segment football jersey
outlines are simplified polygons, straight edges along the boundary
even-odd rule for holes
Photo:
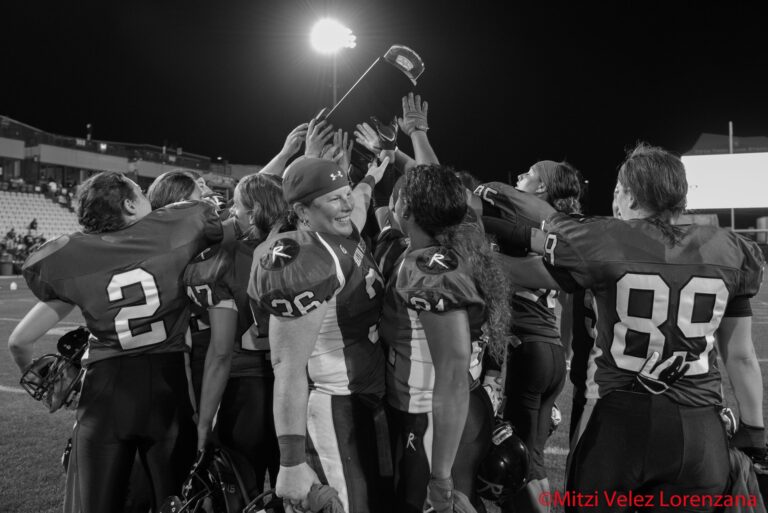
[[[518,337],[523,342],[545,342],[560,345],[560,332],[555,311],[557,291],[542,289],[535,290],[524,288],[516,288],[511,297],[510,302],[513,311],[512,320],[512,333]]]
[[[258,247],[254,254],[248,293],[256,307],[276,316],[287,317],[300,317],[319,307],[324,302],[329,304],[307,367],[311,388],[332,395],[369,394],[382,398],[384,391],[384,354],[378,343],[378,328],[384,284],[380,273],[364,242],[356,232],[353,238],[306,231],[294,231],[273,235]]]
[[[409,240],[402,231],[390,226],[385,226],[380,233],[377,238],[373,255],[376,262],[385,280],[388,280],[393,270],[396,263],[409,244]]]
[[[181,279],[185,267],[203,248],[222,239],[223,229],[213,207],[206,202],[182,202],[153,211],[141,220],[121,230],[95,234],[76,233],[55,239],[30,256],[23,268],[24,277],[33,293],[41,301],[60,300],[80,308],[92,337],[83,362],[90,363],[108,358],[137,353],[156,353],[188,350],[185,340],[189,319],[189,304]]]
[[[596,369],[595,360],[598,355],[595,345],[595,340],[597,336],[597,314],[595,308],[595,300],[591,291],[583,289],[573,292],[572,343],[572,356],[569,377],[574,386],[574,394],[581,393],[588,399],[598,399],[597,387],[594,381],[594,377]]]
[[[272,376],[272,370],[267,355],[269,349],[268,330],[269,314],[262,310],[252,310],[247,292],[254,250],[261,241],[240,240],[226,245],[221,244],[204,250],[187,268],[184,274],[184,282],[188,296],[198,306],[206,309],[214,307],[229,308],[238,312],[238,322],[230,372],[230,377],[262,376]]]
[[[397,264],[395,273],[387,282],[381,326],[381,335],[388,349],[387,382],[387,399],[390,405],[402,411],[413,413],[431,412],[434,383],[434,369],[426,336],[419,318],[420,311],[443,312],[458,309],[466,309],[468,314],[472,352],[468,371],[473,380],[479,379],[482,369],[483,350],[486,344],[483,329],[486,319],[485,303],[477,290],[466,259],[453,250],[438,246],[416,250],[405,254]]]
[[[538,228],[542,221],[546,219],[556,211],[550,204],[533,194],[520,191],[508,184],[500,182],[491,182],[477,186],[473,193],[482,199],[483,205],[483,216],[495,217],[503,219],[512,223],[518,223]]]
[[[670,244],[657,226],[645,220],[618,220],[611,218],[589,218],[577,220],[563,214],[554,214],[547,223],[544,262],[554,277],[567,290],[579,287],[591,289],[595,297],[598,316],[595,363],[597,367],[595,379],[600,397],[631,384],[647,357],[657,351],[663,360],[675,355],[683,355],[691,368],[665,393],[679,404],[695,406],[721,403],[720,378],[714,347],[715,333],[732,299],[740,296],[751,297],[758,292],[762,278],[763,256],[757,245],[728,230],[709,226],[679,226],[681,236],[677,244]]]

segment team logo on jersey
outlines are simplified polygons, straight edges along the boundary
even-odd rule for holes
[[[455,254],[447,248],[433,248],[418,256],[416,263],[418,268],[422,271],[431,274],[438,274],[454,270],[458,267],[458,261]]]
[[[263,269],[278,269],[284,267],[294,261],[298,255],[300,250],[299,244],[293,239],[284,238],[276,241],[272,244],[267,252],[262,256],[260,262]]]

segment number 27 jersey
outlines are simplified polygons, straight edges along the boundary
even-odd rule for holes
[[[595,297],[598,314],[595,379],[600,397],[631,384],[647,357],[657,351],[663,360],[675,355],[683,355],[691,368],[665,394],[681,405],[698,406],[721,403],[720,378],[714,346],[716,331],[723,317],[745,315],[731,306],[733,299],[755,296],[760,286],[764,261],[758,245],[727,230],[708,226],[680,226],[680,239],[671,245],[657,226],[645,220],[622,221],[609,218],[574,219],[562,214],[554,214],[547,223],[544,262],[556,280],[567,290],[579,287],[591,289]]]

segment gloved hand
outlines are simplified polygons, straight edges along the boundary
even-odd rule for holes
[[[657,362],[660,356],[658,352],[653,352],[646,360],[643,366],[638,373],[635,380],[634,387],[637,391],[641,385],[647,391],[655,395],[662,394],[667,390],[679,379],[683,376],[691,365],[684,363],[684,358],[679,355],[673,355],[657,365]]]
[[[754,461],[757,460],[764,461],[768,455],[768,451],[765,440],[765,429],[762,427],[752,426],[741,421],[737,430],[730,442],[731,446],[741,450]]]
[[[430,507],[429,511],[433,511],[437,513],[449,513],[453,512],[460,513],[476,513],[475,509],[470,502],[467,496],[453,488],[452,478],[440,479],[431,476],[428,486],[428,492],[427,503]]]
[[[397,120],[400,128],[406,135],[411,136],[414,131],[419,130],[426,132],[429,128],[427,120],[428,110],[428,104],[426,101],[422,103],[420,95],[409,94],[402,98],[402,103],[403,117]]]
[[[483,389],[488,395],[493,409],[494,417],[498,415],[500,407],[503,401],[504,392],[499,371],[494,371],[488,370],[483,380]]]

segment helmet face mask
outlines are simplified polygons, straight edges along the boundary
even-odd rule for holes
[[[22,375],[20,382],[21,386],[36,400],[44,402],[51,413],[62,407],[71,407],[75,404],[78,397],[84,372],[80,365],[69,358],[60,355],[48,354],[33,361]]]
[[[34,360],[23,373],[20,382],[21,386],[36,400],[44,402],[52,414],[61,407],[76,408],[84,374],[80,361],[86,349],[89,333],[86,329],[81,327],[67,333],[60,338],[57,344],[58,354],[46,354]]]

